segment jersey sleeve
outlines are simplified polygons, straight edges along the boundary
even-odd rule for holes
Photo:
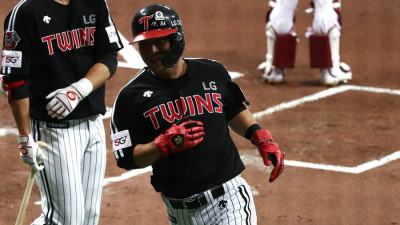
[[[249,105],[249,103],[239,85],[234,82],[231,78],[228,72],[225,67],[222,66],[221,70],[226,80],[226,90],[224,96],[224,112],[226,116],[226,121],[228,122],[238,114],[247,108],[245,104]]]
[[[6,18],[4,22],[4,33],[2,49],[1,74],[5,74],[4,80],[9,89],[9,100],[14,100],[28,97],[28,91],[27,86],[29,77],[31,70],[31,65],[32,53],[31,47],[33,44],[33,36],[31,28],[30,30],[31,25],[28,23],[31,19],[25,11],[24,5],[18,8],[14,8]]]
[[[98,0],[99,2],[97,17],[98,22],[97,24],[95,36],[96,44],[96,50],[99,55],[103,55],[110,52],[116,52],[123,48],[122,42],[115,25],[110,14],[108,6],[106,0]]]
[[[130,111],[129,105],[123,95],[119,94],[115,102],[110,123],[110,135],[112,147],[114,154],[118,166],[127,170],[139,168],[136,164],[133,158],[133,150],[137,143],[133,136],[134,132],[132,128],[133,128],[135,119],[133,112]]]

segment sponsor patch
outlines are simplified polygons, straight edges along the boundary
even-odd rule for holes
[[[9,50],[11,50],[15,48],[18,44],[18,43],[21,39],[17,33],[16,31],[6,31],[4,37],[4,49]]]
[[[111,141],[112,147],[114,151],[120,150],[124,148],[130,147],[132,146],[129,130],[123,130],[125,131],[121,131],[112,135],[111,136]]]
[[[21,68],[22,62],[22,52],[20,51],[15,51],[3,50],[2,53],[2,60],[1,62],[3,67]]]
[[[118,37],[117,32],[114,26],[110,26],[105,28],[109,38],[110,43],[114,43],[118,42]]]

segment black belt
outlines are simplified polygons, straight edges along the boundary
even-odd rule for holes
[[[202,206],[207,204],[207,200],[204,194],[204,192],[196,197],[186,198],[182,200],[180,200],[170,199],[169,201],[172,207],[176,209],[185,209],[191,211],[191,210],[195,210],[201,207]],[[222,185],[219,185],[214,187],[210,190],[213,197],[215,199],[225,194],[225,193],[224,189]]]

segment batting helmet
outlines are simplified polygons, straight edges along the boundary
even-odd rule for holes
[[[184,36],[181,21],[177,13],[171,8],[165,5],[156,4],[147,6],[136,13],[132,21],[131,28],[132,26],[133,40],[130,42],[133,43],[145,40],[168,36],[170,35],[170,40],[171,48],[168,52],[163,55],[161,62],[164,66],[169,67],[173,67],[177,62],[182,55],[185,47]]]

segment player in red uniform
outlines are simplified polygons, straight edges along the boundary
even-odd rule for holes
[[[270,132],[260,128],[243,102],[248,102],[238,85],[232,81],[225,67],[216,61],[205,59],[182,58],[185,45],[181,21],[174,10],[165,5],[150,5],[137,12],[132,21],[133,41],[138,43],[140,53],[147,66],[143,69],[120,91],[115,102],[111,120],[111,140],[118,166],[127,169],[135,169],[149,166],[153,168],[151,183],[156,191],[160,192],[167,209],[169,220],[174,224],[256,224],[257,220],[253,198],[250,187],[240,175],[245,168],[229,132],[229,127],[239,134],[250,140],[257,146],[266,166],[275,165],[270,177],[271,183],[281,174],[284,168],[283,154],[279,147],[272,139]]]
[[[101,115],[105,113],[104,91],[104,83],[115,72],[117,65],[117,51],[123,47],[109,13],[106,0],[21,0],[8,15],[5,21],[1,72],[4,76],[3,88],[8,98],[19,132],[18,139],[21,159],[38,172],[36,178],[42,199],[42,215],[32,224],[85,225],[98,223],[100,209],[102,186],[106,163],[106,150],[104,126]],[[41,151],[36,142],[40,140],[47,143],[46,151]]]

